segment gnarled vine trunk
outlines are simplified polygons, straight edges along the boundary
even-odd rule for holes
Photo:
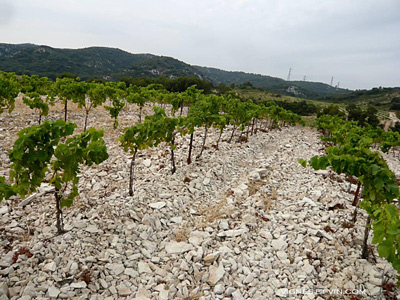
[[[129,188],[129,195],[132,196],[133,196],[133,189],[134,173],[135,159],[137,151],[137,148],[135,148],[133,156],[131,160],[130,171]]]
[[[194,137],[194,133],[191,133],[190,138],[189,151],[187,160],[187,164],[189,164],[193,161],[191,161],[191,156],[193,143]]]

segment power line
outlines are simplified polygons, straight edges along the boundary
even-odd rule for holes
[[[290,68],[289,71],[287,79],[287,81],[290,81],[291,71],[292,73],[292,68]]]

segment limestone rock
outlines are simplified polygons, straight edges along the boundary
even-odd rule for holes
[[[183,242],[179,242],[173,241],[171,242],[170,242],[165,245],[165,249],[168,254],[180,254],[186,252],[187,252],[193,249],[193,246],[190,244]]]
[[[225,270],[222,263],[221,263],[217,266],[219,267],[211,266],[210,265],[209,272],[209,277],[207,281],[210,285],[214,286],[218,281],[222,279],[225,273]]]

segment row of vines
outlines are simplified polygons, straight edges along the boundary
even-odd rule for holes
[[[151,85],[147,87],[127,86],[122,82],[111,82],[105,83],[87,82],[69,78],[58,78],[56,82],[36,76],[24,76],[18,77],[12,73],[0,73],[0,111],[13,112],[16,96],[21,96],[25,104],[37,112],[39,124],[21,130],[9,156],[11,162],[9,178],[0,177],[0,201],[15,195],[25,196],[35,192],[42,182],[48,182],[54,186],[54,195],[56,204],[58,233],[63,233],[62,208],[71,206],[78,192],[80,165],[98,164],[109,158],[103,137],[105,131],[92,128],[87,129],[88,117],[92,108],[102,106],[109,112],[116,129],[118,125],[118,116],[125,106],[135,104],[138,108],[138,122],[124,129],[123,133],[118,140],[123,149],[131,155],[129,186],[129,195],[133,195],[135,161],[138,151],[157,146],[164,142],[171,150],[171,173],[176,171],[174,152],[177,146],[175,142],[176,135],[191,135],[187,160],[188,165],[192,162],[192,153],[196,128],[204,128],[201,150],[197,157],[201,157],[206,144],[207,132],[212,128],[219,130],[219,138],[214,146],[217,151],[223,133],[229,125],[232,129],[228,134],[227,142],[231,143],[236,132],[240,132],[238,140],[246,139],[258,131],[282,125],[295,124],[302,121],[299,116],[283,109],[272,103],[260,106],[250,101],[243,101],[232,96],[205,95],[194,86],[181,93],[168,92],[160,85]],[[72,135],[77,125],[68,121],[68,102],[74,102],[85,111],[84,130],[81,135]],[[64,120],[42,122],[42,117],[47,116],[49,112],[49,105],[53,105],[56,101],[60,101],[64,106]],[[154,103],[153,113],[142,118],[143,108],[148,101]],[[168,105],[170,112],[168,116],[165,109]]]
[[[377,248],[379,255],[391,263],[395,270],[400,274],[400,224],[398,200],[400,196],[398,182],[395,175],[389,168],[381,152],[373,149],[378,148],[383,152],[387,152],[396,146],[400,146],[400,136],[399,132],[384,131],[379,127],[362,127],[353,121],[346,121],[336,116],[324,115],[317,119],[317,126],[323,135],[321,139],[327,143],[326,154],[312,157],[309,161],[299,159],[300,163],[305,167],[309,165],[316,170],[330,168],[338,174],[345,174],[357,179],[358,184],[353,203],[356,208],[353,215],[353,223],[357,217],[357,206],[363,208],[368,215],[364,236],[364,244],[362,252],[362,258],[368,258],[368,249],[367,242],[372,222],[373,235],[372,244],[378,244]],[[363,201],[359,202],[359,195],[361,189]]]
[[[244,101],[231,95],[205,95],[194,86],[181,93],[168,92],[160,85],[152,85],[145,87],[127,86],[122,82],[95,83],[69,78],[58,78],[55,82],[36,76],[17,76],[12,73],[0,73],[0,112],[14,110],[16,96],[22,95],[23,102],[36,112],[39,125],[26,128],[19,132],[18,138],[9,154],[11,163],[9,179],[0,176],[0,201],[15,195],[25,196],[35,191],[45,180],[53,184],[57,215],[57,226],[59,234],[63,232],[62,207],[71,205],[78,194],[79,166],[83,164],[89,165],[101,163],[109,157],[103,138],[104,132],[93,128],[87,129],[89,114],[93,108],[104,106],[113,120],[114,128],[118,128],[118,117],[124,107],[135,104],[138,108],[138,122],[124,129],[118,141],[123,149],[131,155],[129,185],[129,195],[133,195],[135,161],[139,151],[165,143],[170,149],[172,174],[176,171],[174,151],[177,147],[176,136],[190,135],[187,159],[189,165],[192,161],[192,151],[197,127],[204,129],[201,151],[196,158],[200,158],[205,147],[208,131],[212,128],[219,130],[219,137],[213,146],[217,150],[223,134],[229,128],[227,142],[231,144],[236,134],[238,141],[246,140],[248,136],[267,129],[284,125],[292,125],[303,122],[299,116],[279,107],[273,102],[257,105],[250,100]],[[396,178],[379,151],[372,151],[373,147],[379,146],[384,153],[400,144],[400,134],[390,131],[386,132],[379,128],[357,126],[356,122],[345,121],[335,116],[323,115],[317,119],[317,126],[323,133],[322,139],[331,145],[326,148],[326,155],[316,156],[307,161],[298,160],[304,167],[308,163],[315,169],[325,169],[329,167],[338,174],[343,173],[357,178],[358,186],[353,205],[362,207],[369,215],[366,227],[363,257],[368,255],[367,242],[371,221],[374,235],[372,242],[378,245],[379,254],[390,262],[400,274],[400,222],[398,208],[395,201],[400,195]],[[68,122],[68,102],[74,102],[85,111],[84,132],[79,135],[73,135],[76,124]],[[50,107],[56,100],[64,104],[64,120],[42,122],[42,118],[48,115]],[[143,108],[148,101],[154,103],[153,114],[143,117]],[[358,195],[362,185],[363,200],[358,204]],[[166,113],[165,107],[170,108],[170,114]],[[357,209],[354,214],[355,222]]]

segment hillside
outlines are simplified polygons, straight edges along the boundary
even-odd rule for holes
[[[353,91],[348,94],[340,95],[333,95],[325,97],[321,100],[332,102],[343,103],[371,104],[378,106],[386,107],[386,108],[390,107],[392,103],[400,103],[400,87],[386,88],[381,87],[377,88],[373,88],[369,90],[359,90]]]
[[[213,83],[217,83],[222,82],[229,85],[234,84],[239,85],[245,82],[251,82],[254,87],[263,89],[272,92],[290,96],[300,97],[314,99],[332,95],[341,95],[349,93],[350,91],[345,89],[335,88],[326,84],[318,82],[296,81],[287,81],[279,78],[257,74],[238,72],[226,71],[214,68],[202,67],[196,66],[202,73],[207,75],[208,78],[212,78]]]
[[[209,81],[216,85],[220,83],[240,85],[249,81],[254,87],[286,95],[314,99],[350,92],[344,89],[337,89],[323,83],[294,81],[288,82],[282,79],[265,75],[226,71],[214,68],[195,66],[185,63],[174,58],[149,54],[133,54],[115,48],[95,47],[80,49],[61,49],[31,44],[0,44],[0,70],[20,74],[36,74],[54,79],[61,73],[68,72],[75,74],[83,79],[94,78],[102,78],[106,80],[119,80],[122,76],[143,77],[153,77],[163,76],[172,78],[182,76],[193,76]]]

